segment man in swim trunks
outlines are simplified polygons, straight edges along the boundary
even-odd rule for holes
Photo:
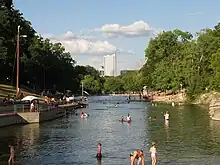
[[[97,159],[101,159],[102,158],[101,147],[102,146],[101,143],[98,143],[98,147],[96,157]]]
[[[137,161],[137,165],[144,165],[144,154],[143,150],[138,150],[133,152],[130,154],[130,160],[131,164],[129,165],[136,165],[134,164],[136,159],[138,162]]]
[[[151,157],[152,161],[152,165],[156,165],[156,146],[155,142],[152,142],[152,147],[150,149]]]

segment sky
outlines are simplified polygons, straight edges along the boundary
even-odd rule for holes
[[[32,25],[39,35],[49,38],[53,42],[61,42],[65,47],[66,51],[70,52],[72,56],[77,62],[78,65],[90,65],[98,69],[103,65],[103,56],[109,54],[116,52],[117,56],[117,65],[118,71],[125,69],[139,69],[144,63],[145,56],[144,52],[149,42],[149,40],[163,30],[171,30],[178,29],[190,32],[194,34],[204,28],[213,28],[220,20],[220,1],[218,0],[158,0],[110,0],[112,1],[97,0],[14,0],[15,8],[19,9],[27,20],[31,21]]]

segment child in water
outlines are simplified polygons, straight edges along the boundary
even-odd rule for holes
[[[101,147],[102,146],[101,143],[98,143],[98,147],[96,157],[97,159],[101,159],[102,158]]]
[[[122,116],[121,121],[123,124],[124,120],[124,116]]]
[[[156,165],[156,152],[157,154],[156,150],[156,146],[155,142],[152,142],[152,147],[150,149],[151,157],[152,161],[152,165]]]
[[[9,145],[10,151],[10,156],[8,161],[8,165],[11,165],[11,163],[14,164],[14,147],[11,145]]]

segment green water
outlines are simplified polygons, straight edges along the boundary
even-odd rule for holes
[[[143,149],[145,153],[145,164],[151,164],[151,160],[149,152],[150,145],[153,140],[156,141],[156,145],[158,154],[158,165],[220,165],[220,122],[210,120],[207,109],[195,106],[182,106],[160,105],[153,107],[150,103],[132,102],[129,105],[126,101],[126,97],[116,97],[93,97],[89,98],[89,107],[79,110],[78,113],[85,112],[89,113],[90,117],[85,120],[81,120],[79,116],[71,115],[52,121],[39,124],[34,124],[19,126],[13,126],[4,128],[0,128],[0,164],[5,165],[7,161],[9,150],[7,146],[10,141],[14,141],[16,152],[16,165],[23,165],[87,165],[129,165],[129,154],[136,149]],[[97,162],[95,157],[98,142],[101,142],[103,147],[103,157],[102,162]],[[131,124],[123,123],[119,122],[122,115],[126,117],[127,113],[131,113],[132,119]],[[163,118],[163,114],[167,109],[170,114],[170,122],[165,122]],[[158,120],[148,120],[149,116],[156,116]],[[110,104],[116,105],[118,106],[110,106]]]

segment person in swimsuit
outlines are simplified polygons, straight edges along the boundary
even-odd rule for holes
[[[123,124],[124,120],[124,116],[122,116],[121,121]]]
[[[12,162],[12,165],[14,164],[14,147],[11,145],[9,145],[10,151],[10,156],[8,161],[8,165],[11,165]]]
[[[84,112],[82,112],[80,116],[80,118],[84,118]]]
[[[135,160],[139,161],[137,163],[137,165],[144,165],[144,154],[143,150],[138,150],[133,152],[130,154],[130,160],[131,164],[129,165],[135,165]]]
[[[169,114],[167,110],[166,113],[164,115],[165,120],[169,120]]]
[[[131,117],[129,113],[128,112],[127,121],[127,122],[131,122]]]
[[[98,143],[98,147],[96,157],[97,159],[101,159],[102,157],[102,156],[101,149],[102,151],[101,146],[102,146],[101,143]]]
[[[150,149],[151,157],[152,161],[152,165],[156,165],[156,152],[157,154],[156,150],[156,146],[155,142],[152,142],[152,147]]]

